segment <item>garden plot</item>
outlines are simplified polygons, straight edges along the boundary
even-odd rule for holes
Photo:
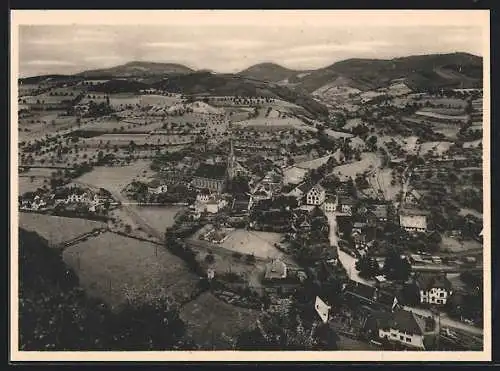
[[[82,287],[92,296],[102,299],[114,309],[132,299],[146,302],[159,298],[172,298],[178,303],[183,303],[189,300],[198,281],[197,277],[189,271],[182,260],[161,246],[109,232],[67,248],[63,253],[63,260],[74,269],[78,276]]]
[[[105,228],[106,224],[101,222],[84,219],[54,216],[42,214],[21,212],[19,215],[19,227],[26,230],[35,232],[45,239],[51,244],[56,245],[73,239],[77,237],[93,231],[94,229]]]
[[[39,189],[39,188],[43,188],[47,183],[48,182],[48,178],[42,177],[38,177],[24,176],[20,175],[18,179],[18,195],[22,195],[25,193],[29,192],[33,192]]]
[[[188,328],[188,332],[203,349],[233,350],[230,339],[235,339],[239,333],[250,328],[256,321],[259,315],[259,311],[239,307],[231,305],[217,298],[211,292],[206,292],[194,300],[183,306],[180,312],[181,319],[186,322]]]

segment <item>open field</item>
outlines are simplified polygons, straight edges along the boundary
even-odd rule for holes
[[[20,212],[19,215],[19,227],[29,231],[34,231],[44,238],[51,244],[56,245],[70,240],[99,228],[103,228],[107,225],[101,222],[84,219],[54,216],[41,214]]]
[[[355,178],[357,174],[361,174],[380,165],[380,160],[376,154],[370,152],[366,152],[361,154],[362,160],[351,163],[342,165],[335,167],[332,173],[338,176],[342,179]]]
[[[462,241],[458,239],[446,236],[443,236],[440,246],[440,250],[443,251],[457,252],[461,252],[473,249],[481,249],[481,244],[474,240],[464,240]]]
[[[279,130],[292,129],[305,130],[315,132],[318,130],[306,124],[303,121],[295,117],[290,118],[290,117],[280,119],[278,118],[271,118],[259,117],[257,118],[249,119],[233,123],[236,127],[247,128],[254,127],[258,129]]]
[[[132,182],[135,177],[141,174],[145,170],[151,171],[149,168],[149,161],[138,160],[129,165],[117,167],[95,167],[91,172],[87,173],[76,179],[79,182],[90,184],[96,187],[105,188],[113,192],[120,192],[127,185]]]
[[[422,112],[434,113],[438,115],[455,116],[459,116],[464,115],[464,109],[462,108],[442,108],[428,107],[424,107],[419,111]]]
[[[225,339],[224,335],[232,338],[237,336],[240,332],[249,328],[254,324],[258,317],[259,312],[254,310],[233,306],[218,299],[211,293],[207,292],[182,307],[180,314],[181,319],[187,323],[188,331],[193,337],[197,343],[201,345],[203,349],[219,349],[232,350],[231,344]]]
[[[293,166],[284,170],[284,183],[287,184],[297,184],[303,181],[307,173],[307,170]]]
[[[167,227],[171,227],[175,222],[174,218],[178,212],[182,209],[182,207],[176,206],[137,206],[135,209],[140,217],[149,225],[160,233],[164,233]]]
[[[479,144],[480,146],[482,143],[482,139],[480,139],[473,141],[469,142],[465,142],[463,145],[463,148],[479,148]]]
[[[433,125],[433,130],[434,132],[443,134],[447,138],[452,140],[457,138],[457,135],[460,130],[460,127],[454,127],[446,125],[441,125],[443,126],[437,125]]]
[[[131,299],[136,299],[142,301],[148,301],[156,298],[169,297],[180,303],[187,301],[192,293],[198,280],[185,266],[183,261],[160,246],[108,232],[68,248],[63,253],[63,260],[73,268],[78,275],[82,286],[91,296],[99,297],[111,306],[115,308]]]
[[[28,176],[19,176],[18,181],[18,191],[19,195],[22,195],[27,192],[33,192],[37,190],[39,188],[43,188],[44,184],[46,184],[47,178],[41,177],[34,177],[32,180],[31,176],[27,175]]]
[[[237,229],[230,233],[228,238],[220,245],[224,248],[244,254],[253,254],[258,257],[274,259],[283,256],[283,253],[276,249],[272,244],[280,242],[282,236],[278,233],[248,231],[244,229]]]
[[[464,216],[470,214],[474,216],[482,219],[484,215],[476,210],[468,208],[461,208],[459,212],[459,215],[463,215]]]
[[[425,111],[421,110],[423,111],[418,111],[414,114],[421,116],[434,118],[442,120],[459,120],[464,121],[468,120],[469,116],[467,115],[449,115],[432,112]]]
[[[134,106],[138,104],[140,104],[140,97],[141,96],[133,94],[124,93],[120,94],[110,94],[109,98],[110,104],[114,109],[121,109],[126,108],[124,107],[128,105],[132,105]]]
[[[19,119],[18,124],[19,141],[24,141],[38,139],[47,134],[54,133],[72,128],[77,126],[76,116],[63,116],[61,111],[51,111],[50,113],[40,112]]]
[[[336,131],[329,129],[325,129],[324,132],[330,137],[335,139],[342,138],[352,138],[353,136],[353,135],[349,133],[339,132],[341,131]]]
[[[329,159],[329,158],[334,155],[330,155],[308,161],[301,162],[294,165],[296,167],[302,169],[310,170],[311,169],[316,169],[323,165],[327,163]]]
[[[362,124],[363,123],[361,118],[357,117],[359,118],[355,118],[349,119],[346,121],[346,125],[345,125],[341,128],[345,130],[350,130]]]

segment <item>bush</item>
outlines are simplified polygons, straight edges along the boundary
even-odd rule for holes
[[[214,255],[210,253],[205,256],[205,262],[209,263],[210,264],[214,263],[215,259]]]

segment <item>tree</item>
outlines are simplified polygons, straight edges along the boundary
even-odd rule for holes
[[[300,314],[296,302],[292,301],[291,303],[285,304],[276,312],[267,313],[257,320],[255,326],[249,330],[245,331],[238,336],[236,343],[236,348],[243,350],[337,350],[338,335],[327,325],[322,323],[321,324],[316,320],[311,320]]]
[[[365,278],[372,278],[380,274],[380,269],[378,263],[375,258],[365,255],[356,262],[355,267],[359,272],[360,277]]]
[[[386,257],[382,271],[389,280],[405,281],[409,278],[411,271],[411,266],[409,262],[405,259],[401,258],[400,254],[395,248],[389,251],[388,257]]]

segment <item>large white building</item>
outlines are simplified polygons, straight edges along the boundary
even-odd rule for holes
[[[427,232],[427,213],[413,210],[405,210],[400,213],[400,227],[410,232]]]
[[[379,333],[379,338],[388,340],[392,342],[396,342],[408,347],[423,350],[425,350],[425,337],[434,334],[436,330],[435,320],[428,318],[424,318],[404,309],[400,309],[390,314],[389,318],[383,321],[378,329]]]
[[[326,196],[326,192],[324,188],[319,184],[317,184],[310,188],[306,195],[306,203],[309,205],[314,205],[318,206],[322,204],[325,200]]]

